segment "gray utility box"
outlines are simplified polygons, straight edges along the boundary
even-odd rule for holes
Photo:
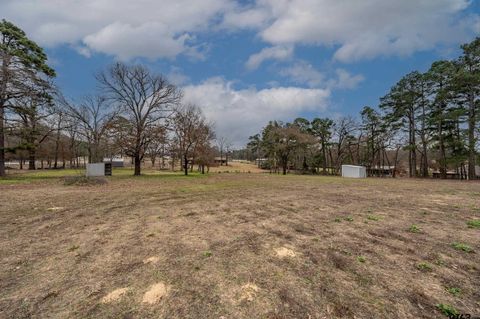
[[[111,176],[112,174],[112,164],[110,163],[90,163],[86,165],[86,176],[88,177],[92,177]]]

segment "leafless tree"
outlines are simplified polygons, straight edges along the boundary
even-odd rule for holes
[[[150,132],[156,127],[163,125],[162,121],[171,115],[174,107],[178,104],[182,96],[181,91],[171,84],[161,75],[152,74],[148,69],[142,66],[129,66],[122,63],[116,63],[110,67],[105,71],[98,74],[97,79],[101,88],[106,94],[107,99],[115,104],[120,111],[120,120],[116,122],[120,125],[121,135],[127,133],[128,143],[124,143],[125,151],[126,154],[133,157],[135,164],[134,175],[140,175],[141,171],[141,162],[145,154],[146,149],[151,140]]]
[[[206,144],[211,140],[212,132],[201,111],[196,105],[185,105],[178,108],[173,117],[172,123],[178,145],[178,149],[183,159],[183,167],[185,175],[188,175],[188,164],[189,158],[194,159],[196,147],[200,145]]]
[[[78,134],[87,142],[89,158],[89,162],[93,163],[102,161],[103,157],[101,146],[101,142],[110,127],[113,120],[117,113],[117,110],[113,109],[105,97],[97,95],[97,96],[86,96],[81,103],[77,104],[71,103],[63,99],[63,103],[68,116],[78,125]]]

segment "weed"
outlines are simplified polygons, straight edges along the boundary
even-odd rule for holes
[[[422,232],[421,231],[421,230],[418,225],[414,224],[412,224],[409,229],[409,232],[416,233]]]
[[[452,317],[458,315],[458,311],[452,306],[448,304],[437,304],[436,306],[445,316]]]
[[[337,222],[341,222],[341,218],[335,218],[335,220],[333,221]]]
[[[421,263],[417,264],[416,268],[422,271],[432,271],[432,265],[426,262],[419,262]]]
[[[451,294],[455,296],[458,296],[461,292],[462,291],[458,288],[454,287],[447,287],[446,290]]]
[[[67,250],[70,252],[72,252],[80,248],[79,247],[78,245],[74,245],[72,246]]]
[[[346,221],[352,222],[353,220],[354,219],[350,216],[346,217],[343,219]]]
[[[364,256],[357,256],[357,261],[359,261],[361,263],[365,263],[366,259]]]
[[[457,250],[460,250],[469,253],[473,252],[473,249],[468,245],[463,243],[455,242],[453,244],[452,242],[452,247]]]
[[[203,256],[208,258],[209,257],[213,256],[212,255],[212,252],[210,251],[205,251],[204,253],[203,251]]]
[[[480,219],[473,219],[475,220],[471,220],[467,222],[468,227],[471,228],[480,228]]]
[[[368,220],[377,221],[381,219],[377,216],[373,215],[368,215],[367,218]]]

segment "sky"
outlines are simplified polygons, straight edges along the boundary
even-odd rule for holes
[[[480,32],[480,0],[254,0],[248,1],[216,0],[0,0],[0,16],[20,26],[29,37],[45,48],[50,64],[57,72],[57,83],[67,97],[76,100],[96,92],[97,86],[93,75],[116,61],[146,65],[183,89],[185,103],[197,104],[215,125],[217,136],[225,138],[239,148],[271,120],[291,121],[296,118],[356,116],[365,105],[376,107],[380,98],[405,74],[413,70],[426,71],[434,60],[456,58],[460,53],[459,46],[474,39]]]

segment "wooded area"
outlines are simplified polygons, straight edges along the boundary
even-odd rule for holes
[[[141,162],[148,156],[154,166],[157,157],[168,157],[173,166],[178,159],[186,175],[194,162],[200,166],[201,171],[214,162],[213,141],[215,137],[212,125],[205,118],[200,108],[194,105],[185,105],[182,100],[182,91],[163,76],[154,73],[144,66],[116,63],[97,74],[98,91],[78,101],[73,101],[63,96],[62,92],[54,85],[55,71],[47,65],[47,57],[41,48],[27,37],[23,31],[8,21],[3,20],[0,24],[1,41],[0,112],[0,176],[6,176],[5,166],[6,160],[17,160],[22,168],[26,160],[31,171],[37,168],[37,161],[44,169],[44,162],[50,168],[79,167],[81,163],[91,163],[102,162],[105,157],[132,157],[134,164],[134,175],[141,175]]]
[[[285,174],[289,169],[305,172],[329,174],[338,174],[342,164],[365,165],[372,175],[382,175],[389,174],[395,177],[396,173],[404,171],[411,177],[427,177],[432,176],[446,178],[474,179],[479,178],[478,137],[480,133],[479,118],[480,110],[480,37],[471,42],[462,46],[463,54],[455,60],[434,62],[429,70],[424,73],[414,71],[401,78],[380,101],[377,108],[365,106],[361,112],[360,122],[352,117],[341,117],[334,120],[327,118],[316,118],[311,121],[300,117],[289,123],[271,121],[260,133],[250,137],[250,141],[246,149],[235,153],[239,157],[252,160],[257,159],[258,164],[277,172],[281,170]]]

